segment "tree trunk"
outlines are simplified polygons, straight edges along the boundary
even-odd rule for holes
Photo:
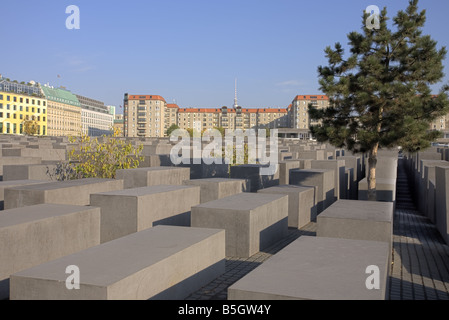
[[[377,201],[376,190],[376,170],[377,160],[378,148],[379,144],[376,144],[372,150],[370,150],[369,154],[368,163],[369,167],[368,174],[368,201]]]

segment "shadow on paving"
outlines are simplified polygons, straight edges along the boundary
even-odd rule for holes
[[[447,292],[440,290],[433,288],[435,287],[426,286],[399,279],[395,277],[390,277],[389,290],[389,295],[387,298],[390,300],[449,300],[449,296]]]
[[[449,258],[442,248],[434,245],[427,245],[412,243],[399,242],[395,241],[394,244],[395,254],[402,257],[401,258],[402,267],[409,273],[416,276],[420,276],[439,281],[446,282],[449,286]]]

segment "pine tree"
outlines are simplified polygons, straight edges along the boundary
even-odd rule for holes
[[[328,142],[338,147],[345,148],[355,153],[368,153],[368,195],[369,200],[376,200],[376,168],[378,149],[401,146],[405,151],[414,152],[430,147],[430,143],[440,136],[440,132],[429,130],[431,122],[449,112],[448,85],[443,86],[438,95],[432,95],[430,86],[441,81],[444,76],[442,63],[447,53],[446,48],[437,49],[437,42],[427,35],[422,35],[422,29],[426,20],[426,10],[418,12],[418,0],[410,0],[406,11],[399,11],[393,20],[394,32],[387,27],[388,16],[385,7],[379,15],[379,28],[367,29],[366,22],[370,15],[363,13],[363,33],[353,32],[348,34],[350,53],[348,58],[344,60],[344,50],[340,43],[336,43],[333,50],[329,45],[325,50],[329,65],[318,67],[320,88],[330,99],[330,107],[322,110],[309,106],[310,117],[319,121],[319,125],[311,126],[312,133],[319,142]]]

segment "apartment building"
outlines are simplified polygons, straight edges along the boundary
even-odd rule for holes
[[[34,121],[37,126],[37,135],[44,136],[48,134],[47,125],[47,99],[43,95],[39,87],[35,82],[21,83],[0,77],[0,134],[23,134],[24,123],[27,121]]]
[[[198,132],[218,127],[230,130],[243,129],[262,129],[291,128],[308,130],[310,125],[315,123],[309,120],[308,111],[308,105],[313,104],[322,109],[329,105],[329,97],[322,95],[314,95],[296,96],[289,108],[243,108],[235,103],[235,107],[207,108],[181,108],[175,104],[167,104],[162,96],[154,95],[131,95],[125,94],[124,105],[124,130],[125,136],[134,137],[162,137],[171,125],[175,124],[184,129],[193,129]]]
[[[165,110],[164,128],[164,132],[166,132],[168,128],[174,124],[177,125],[178,123],[178,118],[179,106],[176,104],[167,104]]]
[[[320,109],[329,107],[329,98],[324,95],[298,95],[292,102],[290,109],[289,120],[289,127],[297,129],[309,129],[310,125],[318,124],[314,122],[309,118],[308,109],[309,103]]]
[[[164,137],[165,133],[165,112],[167,104],[164,98],[158,95],[133,95],[125,94],[124,99],[124,133],[126,137]]]

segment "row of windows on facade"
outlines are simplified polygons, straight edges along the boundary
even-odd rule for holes
[[[98,119],[105,120],[109,121],[113,119],[112,115],[107,115],[99,114],[88,112],[81,112],[82,116],[85,117],[94,119]]]
[[[13,134],[23,134],[23,125],[14,123],[13,123],[11,127],[11,123],[1,123],[0,121],[0,133]],[[42,126],[42,135],[46,135],[46,125]],[[37,126],[37,134],[40,135],[41,130],[41,126]]]
[[[0,103],[0,109],[4,109],[4,106],[7,111],[8,110],[19,111],[23,111],[24,110],[23,106],[19,106],[19,108],[15,105],[12,105],[12,108],[10,104],[3,105],[3,103]],[[25,112],[30,112],[35,113],[37,109],[37,113],[41,113],[41,109],[39,108],[31,107],[31,108],[27,106],[28,107],[25,107]],[[46,109],[43,108],[42,111],[43,115],[44,114],[46,113]],[[17,110],[18,108],[19,110]]]
[[[26,120],[34,120],[41,121],[41,116],[37,116],[33,115],[30,117],[29,115],[25,115],[25,118],[23,114],[19,114],[19,119],[21,120],[25,119]],[[5,113],[6,117],[6,119],[11,119],[9,118],[16,119],[17,119],[17,114],[15,113],[12,114],[12,118],[10,113]],[[4,113],[2,112],[0,112],[0,118],[4,118]],[[46,117],[42,117],[42,121],[46,122]]]
[[[11,96],[7,95],[6,96],[6,101],[9,101],[23,103],[29,104],[30,103],[30,99],[21,97],[18,100],[17,97],[13,96],[11,100]],[[31,99],[31,104],[36,105],[36,101],[35,99]],[[3,94],[0,94],[0,100],[5,100]],[[41,100],[37,100],[37,105],[40,106],[41,104]],[[46,106],[46,102],[44,101],[42,101],[42,105],[45,106]]]

